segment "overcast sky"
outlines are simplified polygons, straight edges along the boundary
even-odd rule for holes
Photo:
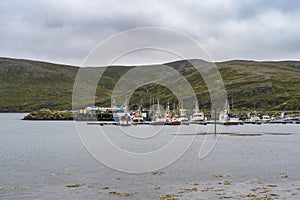
[[[162,27],[176,30],[189,36],[203,46],[214,61],[237,59],[266,60],[300,60],[300,1],[288,0],[214,0],[202,1],[169,0],[161,1],[95,0],[0,0],[0,57],[9,57],[41,60],[60,63],[80,65],[89,52],[98,44],[114,34],[134,28],[147,27]]]

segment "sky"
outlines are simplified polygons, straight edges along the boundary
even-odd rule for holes
[[[259,60],[300,60],[300,1],[286,0],[242,0],[210,0],[206,1],[178,0],[167,0],[163,1],[155,0],[150,1],[144,0],[69,0],[0,0],[0,57],[7,57],[40,60],[58,63],[77,65],[81,65],[91,50],[99,44],[112,36],[121,32],[136,28],[151,27],[158,27],[175,30],[186,35],[203,47],[213,61],[220,61],[236,59]],[[122,60],[123,64],[151,62],[147,59],[142,61],[143,56],[137,56],[130,59]],[[165,56],[164,59],[172,59],[172,56]],[[151,52],[143,52],[151,56]]]

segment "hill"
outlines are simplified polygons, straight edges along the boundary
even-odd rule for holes
[[[259,110],[300,110],[300,62],[294,61],[270,62],[262,62],[238,60],[218,62],[216,64],[220,72],[225,85],[226,90],[230,99],[233,99],[235,109],[253,109],[254,107]],[[67,110],[71,109],[72,99],[72,93],[75,77],[79,68],[75,66],[60,65],[51,63],[20,59],[0,58],[0,112],[26,112],[36,110],[43,108],[63,110]],[[210,109],[210,97],[205,84],[202,78],[196,70],[186,61],[178,61],[165,64],[174,68],[188,80],[197,94],[201,108]],[[113,89],[116,83],[122,75],[132,68],[123,66],[110,66],[104,73],[98,85],[96,96],[96,101],[98,105],[105,106],[109,106],[111,102],[110,97]],[[174,94],[167,88],[159,85],[149,84],[136,90],[130,101],[131,108],[139,105],[142,100],[144,106],[149,106],[149,94],[161,98],[161,103],[166,104],[169,100],[171,106],[176,100]]]
[[[69,109],[72,98],[72,89],[78,68],[76,67],[60,65],[50,63],[27,60],[12,59],[6,58],[0,58],[0,112],[26,112],[43,108],[60,109]]]

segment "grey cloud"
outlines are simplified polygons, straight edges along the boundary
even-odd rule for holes
[[[34,0],[22,1],[13,0],[0,2],[0,56],[18,57],[73,64],[80,64],[89,51],[99,43],[114,34],[134,28],[153,26],[174,29],[190,36],[205,48],[214,60],[225,60],[237,58],[266,60],[275,59],[300,59],[299,33],[300,29],[299,23],[300,19],[300,3],[291,0],[283,1],[271,1],[247,0],[243,1],[233,0],[221,1],[217,0],[203,1],[182,0],[168,1],[127,1],[115,0],[111,1],[81,0],[69,1],[65,0],[55,1],[46,0],[42,1]]]

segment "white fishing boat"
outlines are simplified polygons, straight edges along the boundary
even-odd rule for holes
[[[225,125],[238,125],[240,121],[239,122],[239,117],[237,115],[233,115],[230,111],[230,107],[229,106],[228,101],[226,98],[224,108],[222,112],[220,112],[219,117],[219,123]]]
[[[248,116],[248,117],[245,121],[246,124],[261,124],[262,122],[262,121],[259,116],[257,116],[255,109],[253,114],[249,113]]]
[[[300,122],[300,114],[294,114],[290,115],[284,116],[285,121],[286,121],[290,123],[294,123],[299,124]]]
[[[187,115],[180,115],[179,119],[180,119],[182,124],[187,125],[189,124],[189,119]]]
[[[128,101],[126,97],[126,102],[120,107],[116,107],[115,113],[114,111],[113,113],[113,117],[114,123],[115,121],[117,125],[126,126],[130,126],[131,124],[131,119],[130,115],[128,111]]]
[[[268,115],[263,115],[262,118],[262,123],[270,123],[271,121],[271,117]]]
[[[160,103],[159,105],[159,100],[157,100],[157,109],[156,114],[153,118],[151,122],[151,125],[165,125],[166,123],[166,118],[161,114]]]
[[[195,107],[194,112],[191,117],[189,123],[194,124],[206,124],[206,119],[203,112],[200,112],[199,109],[198,101],[195,101]]]
[[[181,122],[181,124],[188,125],[189,123],[189,118],[187,114],[186,115],[187,110],[183,108],[183,101],[181,101],[180,105],[179,114],[179,118]]]
[[[246,118],[245,123],[252,124],[261,124],[262,122],[262,120],[260,119],[261,118],[255,115],[253,116],[249,116],[251,117],[247,119]]]
[[[143,114],[135,114],[132,118],[132,122],[137,123],[144,123],[145,121],[142,115]]]

